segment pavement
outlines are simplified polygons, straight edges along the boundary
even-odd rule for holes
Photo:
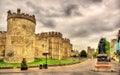
[[[72,65],[62,66],[50,67],[47,69],[39,69],[38,67],[34,68],[29,68],[29,69],[25,71],[21,71],[20,69],[0,69],[0,75],[120,75],[120,73],[118,71],[114,72],[95,72],[91,70],[94,68],[96,61],[96,59],[90,59],[85,61],[84,62]],[[114,67],[112,68],[118,69],[119,67],[117,63],[118,62],[113,62],[111,63]]]

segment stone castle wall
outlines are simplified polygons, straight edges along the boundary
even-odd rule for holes
[[[6,37],[6,32],[4,31],[0,31],[0,59],[3,59],[4,58],[5,50]]]
[[[31,62],[34,61],[34,58],[46,58],[42,54],[46,52],[50,53],[49,58],[58,59],[66,59],[70,57],[72,48],[72,44],[71,46],[70,41],[71,40],[63,38],[61,33],[59,32],[45,32],[37,34],[35,34],[35,30],[36,22],[35,17],[36,16],[32,15],[33,16],[23,13],[22,14],[19,8],[17,11],[17,13],[13,13],[10,11],[8,11],[7,22],[7,32],[0,32],[0,58],[3,57],[5,62],[14,63],[21,63],[22,59],[25,58],[26,58],[27,62]]]
[[[46,52],[50,53],[49,58],[58,59],[64,59],[70,57],[72,47],[71,46],[73,45],[71,45],[69,40],[67,39],[62,38],[62,34],[58,32],[43,32],[45,33],[37,34],[36,35],[36,45],[35,43],[36,47],[36,51],[35,55],[36,53],[36,58],[43,57],[45,57],[41,54]]]
[[[20,63],[24,57],[25,59],[26,57],[27,62],[31,62],[34,61],[34,56],[35,46],[34,48],[35,44],[35,23],[32,21],[28,19],[24,18],[24,16],[20,13],[19,9],[16,14],[17,15],[13,15],[11,12],[11,15],[9,11],[8,15],[7,24],[8,25],[7,29],[6,38],[6,42],[5,53],[5,57],[4,61],[7,62],[13,63],[15,62]],[[18,14],[19,16],[19,17],[17,16]]]

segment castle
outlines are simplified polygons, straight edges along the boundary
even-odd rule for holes
[[[23,13],[22,14],[20,9],[17,9],[17,13],[12,13],[9,9],[7,19],[7,31],[0,31],[0,57],[5,61],[3,62],[14,63],[21,63],[22,59],[25,58],[26,58],[27,62],[33,62],[35,58],[44,58],[43,53],[48,52],[46,53],[51,53],[47,56],[50,58],[57,59],[66,59],[70,57],[72,48],[72,44],[71,44],[69,39],[63,38],[61,33],[59,32],[44,32],[36,34],[35,33],[36,20],[34,15],[30,15]]]
[[[87,49],[88,57],[92,57],[94,52],[95,52],[95,49],[90,47],[89,45]]]

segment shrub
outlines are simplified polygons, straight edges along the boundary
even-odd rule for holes
[[[91,55],[93,55],[93,57],[97,57],[98,53],[99,52],[95,52]]]
[[[21,65],[21,70],[27,70],[28,68],[27,63],[25,58],[23,58]]]

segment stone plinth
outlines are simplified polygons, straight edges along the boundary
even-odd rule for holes
[[[97,57],[97,61],[100,62],[107,62],[108,61],[107,56],[107,54],[98,54]]]
[[[107,54],[98,54],[97,59],[97,63],[95,65],[95,69],[93,70],[98,71],[113,71],[112,67],[108,59]]]
[[[95,66],[95,70],[98,71],[112,71],[112,68],[109,62],[97,62]]]

